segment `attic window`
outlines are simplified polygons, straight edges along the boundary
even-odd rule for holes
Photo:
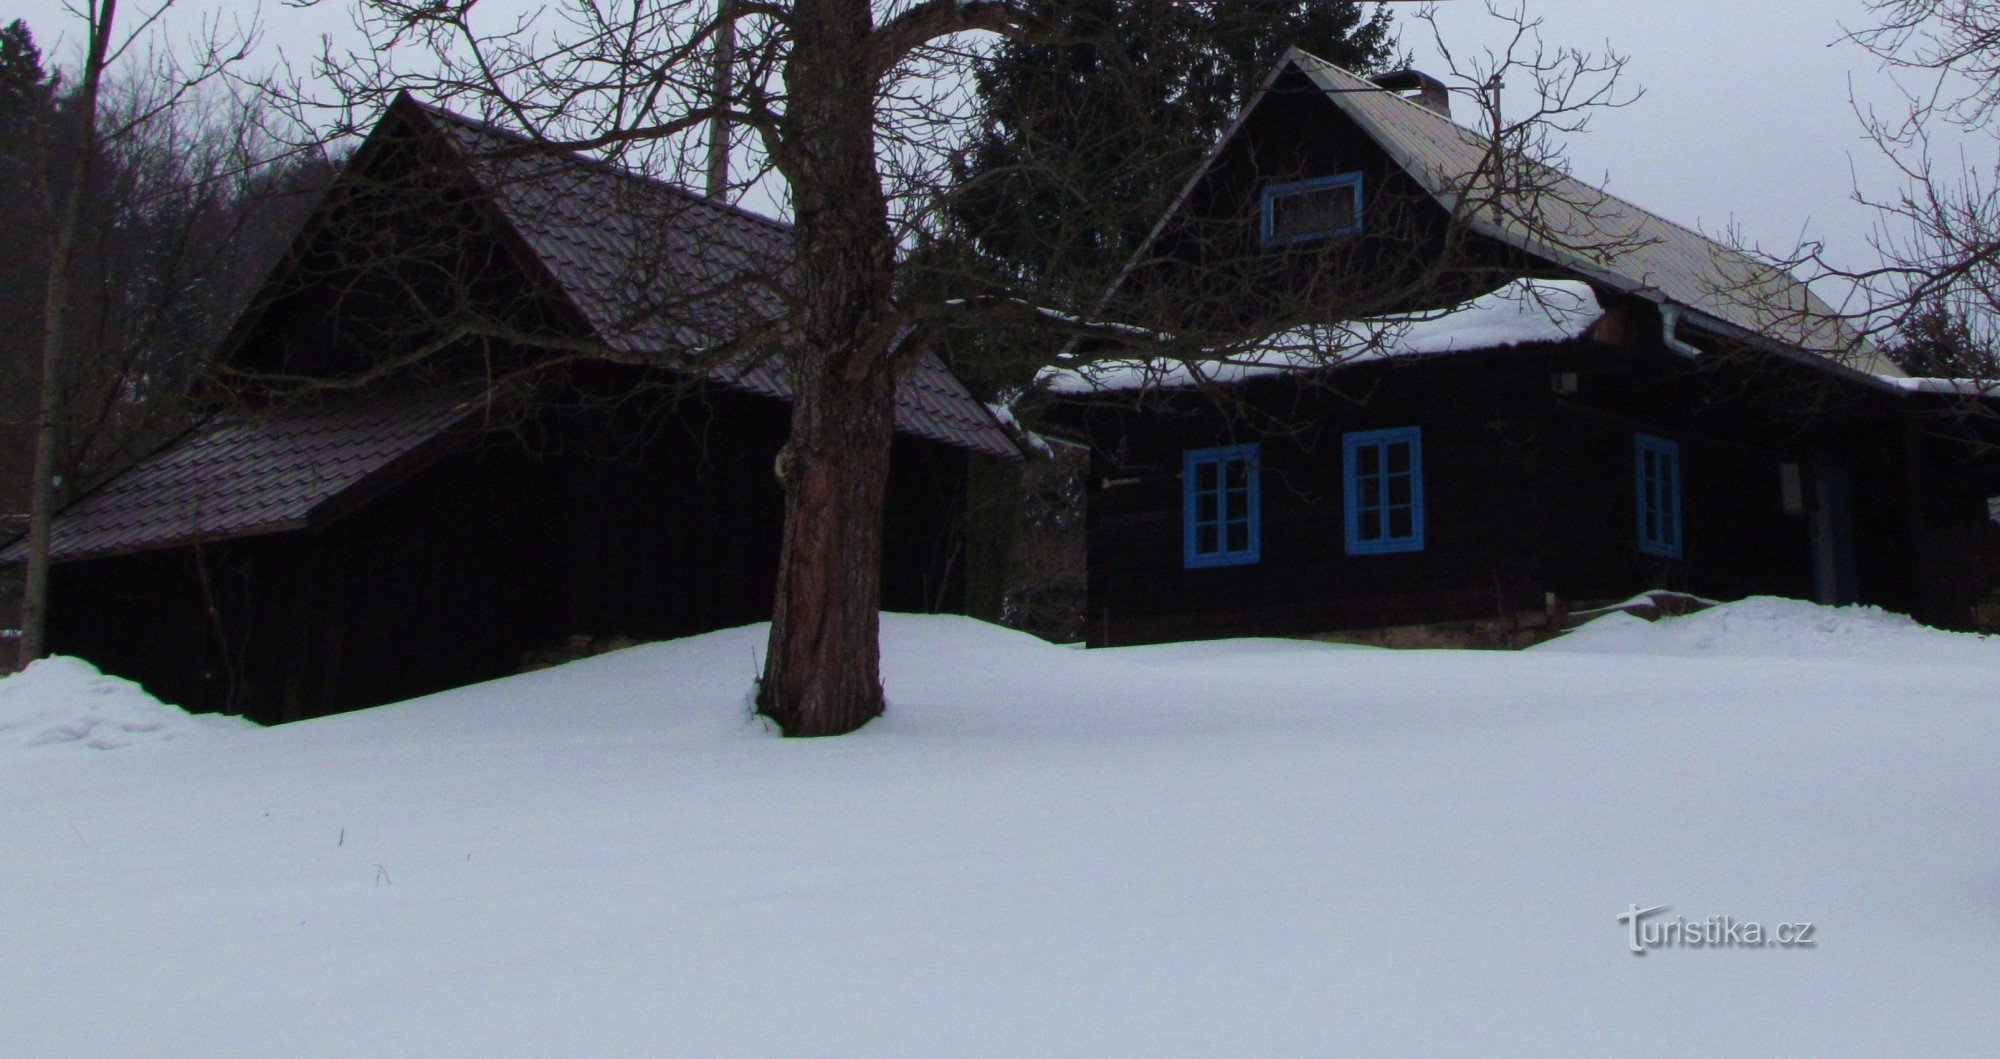
[[[1269,185],[1263,189],[1261,200],[1261,241],[1264,246],[1280,246],[1361,232],[1362,228],[1363,175],[1356,172],[1289,183]]]

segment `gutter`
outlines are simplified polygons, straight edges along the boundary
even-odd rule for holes
[[[1905,397],[1915,392],[1900,385],[1896,380],[1835,361],[1826,356],[1808,352],[1737,326],[1662,300],[1657,303],[1662,320],[1661,335],[1663,343],[1675,353],[1690,359],[1698,359],[1706,355],[1682,337],[1680,329],[1684,324],[1717,337],[1742,342],[1784,359],[1816,368],[1846,380]]]
[[[1684,311],[1679,306],[1663,302],[1658,305],[1661,318],[1661,339],[1669,350],[1691,360],[1701,359],[1702,351],[1680,338],[1678,332]]]

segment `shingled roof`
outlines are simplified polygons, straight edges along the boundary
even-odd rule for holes
[[[412,400],[377,399],[328,407],[235,412],[214,416],[65,509],[52,529],[51,558],[62,561],[315,527],[425,466],[449,448],[444,435],[479,412],[477,404],[450,399]],[[0,564],[24,561],[26,542],[18,541],[0,552]]]
[[[1737,328],[1814,354],[1847,355],[1859,349],[1862,370],[1901,374],[1891,362],[1867,346],[1836,312],[1791,274],[1565,174],[1546,169],[1548,180],[1531,201],[1470,218],[1472,228],[1611,288],[1695,311]],[[1286,58],[1432,195],[1448,206],[1485,170],[1489,141],[1445,116],[1296,48]]]
[[[1563,173],[1545,167],[1531,201],[1501,202],[1497,210],[1482,210],[1467,219],[1470,229],[1603,287],[1690,312],[1692,319],[1712,321],[1723,333],[1742,333],[1808,356],[1830,367],[1896,377],[1903,373],[1795,276]],[[1431,196],[1448,209],[1488,171],[1489,140],[1444,115],[1354,73],[1295,48],[1283,58],[1177,200],[1184,203],[1264,97],[1288,71],[1297,70]]]
[[[777,315],[790,268],[791,228],[780,222],[578,154],[541,149],[515,133],[403,97],[396,105],[446,138],[466,161],[468,170],[577,312],[609,347],[620,353],[669,364]],[[898,395],[896,426],[903,432],[990,455],[1019,459],[1021,451],[988,409],[971,395],[938,358],[928,355],[905,377]],[[705,373],[724,384],[788,402],[793,395],[780,361],[768,356],[710,368]]]

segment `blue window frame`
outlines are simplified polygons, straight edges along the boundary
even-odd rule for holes
[[[1262,189],[1260,208],[1260,232],[1262,244],[1267,247],[1280,246],[1361,232],[1363,212],[1363,174],[1357,172],[1267,186]]]
[[[1634,447],[1636,492],[1637,546],[1641,552],[1666,558],[1679,559],[1683,557],[1681,497],[1680,452],[1677,442],[1645,434],[1636,434]]]
[[[1184,455],[1184,565],[1189,568],[1254,564],[1260,560],[1260,476],[1257,444],[1250,444],[1187,451]]]
[[[1346,519],[1345,541],[1347,554],[1362,555],[1422,551],[1425,545],[1425,528],[1420,427],[1405,428],[1349,433],[1343,436],[1343,460]]]

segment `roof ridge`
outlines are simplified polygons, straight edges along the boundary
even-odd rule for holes
[[[1698,229],[1656,212],[1593,182],[1587,181],[1573,173],[1557,170],[1545,162],[1537,161],[1538,164],[1555,171],[1565,179],[1574,181],[1593,191],[1658,221],[1675,227],[1688,234],[1705,240],[1725,250],[1731,249]],[[1431,120],[1442,122],[1461,133],[1477,135],[1477,131],[1414,101],[1384,89],[1383,93]],[[1325,68],[1366,83],[1368,79],[1346,68],[1330,62],[1301,49],[1299,55],[1312,60]]]
[[[1376,84],[1373,80],[1303,49],[1293,47],[1294,61],[1300,58],[1308,59],[1322,67],[1342,74],[1370,87],[1368,90],[1396,100],[1430,119],[1443,122],[1453,128],[1468,132],[1473,131],[1461,125],[1447,115],[1441,114],[1422,104]],[[1407,66],[1396,72],[1417,71],[1415,66]]]
[[[588,156],[575,149],[539,142],[526,134],[481,118],[473,117],[436,104],[424,102],[408,95],[410,104],[429,116],[456,123],[478,133],[508,140],[523,145],[549,148],[543,156],[673,193],[693,203],[751,220],[787,234],[793,230],[792,223],[755,212],[738,204],[712,198],[676,182],[634,170],[607,160]]]
[[[1645,219],[1676,230],[1707,245],[1711,251],[1765,272],[1768,276],[1794,284],[1813,302],[1819,303],[1812,311],[1823,311],[1830,316],[1838,314],[1804,280],[1773,263],[1760,260],[1749,253],[1721,241],[1690,225],[1661,214],[1601,185],[1537,160],[1536,164],[1577,185]],[[1434,122],[1440,122],[1459,136],[1478,136],[1478,132],[1409,99],[1385,90],[1381,94],[1394,99]],[[1302,58],[1312,61],[1322,69],[1365,84],[1370,82],[1361,75],[1303,50],[1295,48],[1294,62]],[[1565,248],[1571,253],[1579,253],[1578,248]]]

